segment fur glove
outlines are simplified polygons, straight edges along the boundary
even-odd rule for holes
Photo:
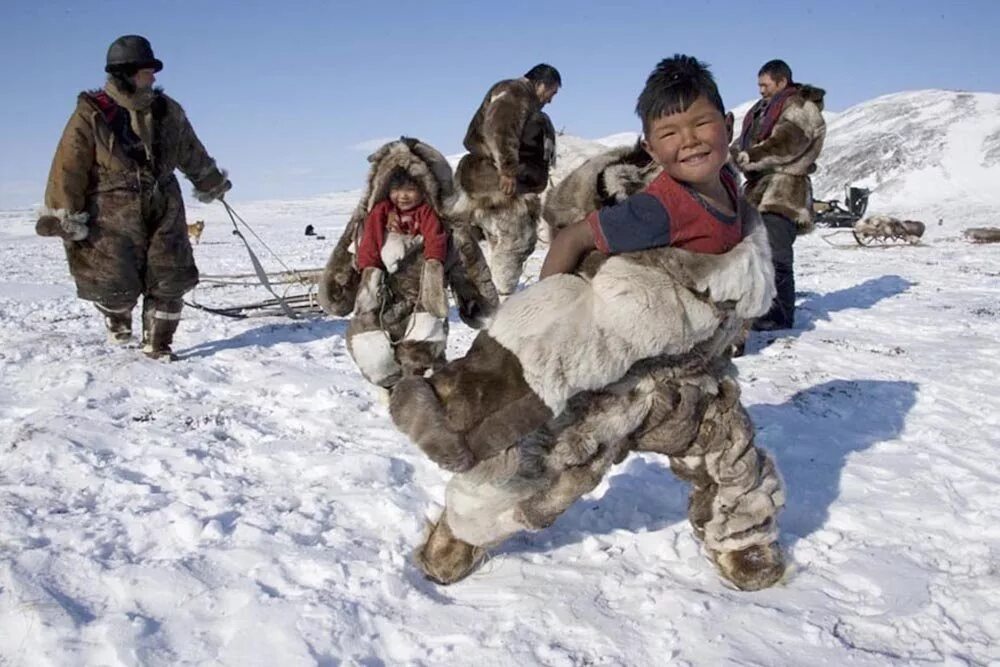
[[[40,236],[58,236],[67,241],[82,241],[88,236],[89,232],[88,222],[89,216],[88,212],[69,213],[61,209],[57,211],[48,211],[40,216],[36,224],[36,233]]]
[[[420,284],[420,303],[424,310],[438,318],[446,318],[448,314],[448,303],[444,279],[444,271],[442,263],[435,259],[426,259],[423,266]]]
[[[216,183],[207,185],[203,182],[193,190],[193,195],[199,202],[207,204],[220,199],[232,188],[232,183],[227,177],[227,171],[223,170],[218,173],[219,175]]]
[[[384,272],[376,267],[368,267],[363,270],[355,302],[355,315],[377,312],[382,304],[382,288]]]

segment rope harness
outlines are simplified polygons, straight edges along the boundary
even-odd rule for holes
[[[233,225],[233,234],[241,240],[247,251],[256,276],[260,284],[272,295],[272,299],[249,305],[221,308],[208,307],[192,301],[184,300],[185,305],[206,312],[236,319],[245,319],[248,315],[243,311],[278,306],[284,315],[294,320],[302,319],[303,313],[295,310],[292,305],[315,307],[315,302],[312,294],[301,295],[289,297],[278,294],[275,290],[257,255],[240,229],[239,224],[243,225],[253,236],[277,261],[285,270],[286,275],[293,276],[301,285],[310,283],[300,272],[290,268],[281,258],[224,199],[218,199],[223,205]]]

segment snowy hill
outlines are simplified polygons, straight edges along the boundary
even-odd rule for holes
[[[1000,224],[1000,94],[927,90],[883,96],[843,111],[828,127],[828,135],[815,180],[816,197],[841,196],[845,182],[871,188],[870,211],[910,217],[920,215],[929,224],[942,217],[947,228],[956,231],[972,224]]]

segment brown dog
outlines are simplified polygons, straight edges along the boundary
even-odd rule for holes
[[[189,238],[193,240],[198,244],[200,244],[200,239],[205,226],[204,220],[199,220],[192,224],[188,224],[187,227]]]

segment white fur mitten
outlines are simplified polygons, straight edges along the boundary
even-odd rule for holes
[[[389,232],[386,236],[384,244],[380,251],[380,256],[387,273],[395,273],[403,259],[416,248],[422,247],[422,237],[393,232]]]
[[[220,199],[232,188],[232,182],[227,178],[228,174],[226,170],[222,170],[217,173],[217,179],[212,179],[216,184],[209,186],[203,186],[205,189],[194,188],[192,194],[199,202],[207,204]]]

